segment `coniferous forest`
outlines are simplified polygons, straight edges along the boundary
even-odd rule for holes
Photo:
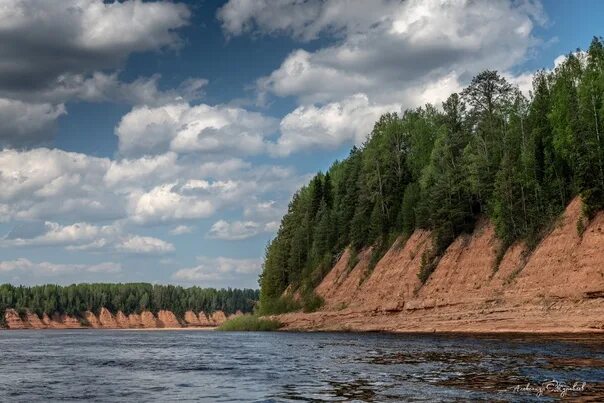
[[[0,313],[9,308],[15,309],[20,313],[31,311],[41,316],[45,314],[50,316],[56,313],[78,316],[87,310],[97,314],[103,307],[114,313],[121,311],[125,314],[138,313],[149,311],[156,313],[160,310],[170,310],[178,317],[182,317],[186,311],[211,313],[219,309],[230,315],[238,311],[251,312],[258,300],[258,290],[246,289],[218,289],[193,287],[189,288],[169,285],[154,285],[147,283],[107,284],[99,283],[97,284],[76,284],[68,286],[48,285],[28,287],[5,284],[0,286]]]
[[[423,255],[419,278],[425,282],[452,241],[461,233],[471,233],[478,218],[485,215],[491,220],[501,241],[500,256],[518,239],[533,248],[574,196],[582,197],[584,219],[588,219],[604,207],[604,45],[603,38],[594,38],[588,50],[572,52],[551,71],[541,70],[534,75],[530,96],[525,96],[496,71],[485,71],[477,75],[463,91],[450,95],[441,107],[430,105],[381,116],[361,147],[353,147],[346,159],[336,162],[324,173],[319,173],[293,196],[276,236],[267,247],[261,278],[260,306],[263,313],[277,313],[302,307],[306,310],[316,309],[322,302],[313,291],[346,247],[350,246],[353,256],[365,247],[374,246],[369,271],[399,236],[407,237],[416,229],[432,230],[433,246]],[[300,292],[301,303],[283,294],[285,289]],[[581,233],[583,221],[579,221],[576,228]]]

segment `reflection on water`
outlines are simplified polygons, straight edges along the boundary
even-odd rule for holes
[[[418,335],[299,333],[232,333],[177,331],[0,331],[0,401],[94,400],[99,401],[243,401],[486,401],[556,401],[561,399],[561,390],[547,390],[543,383],[554,380],[568,388],[576,382],[586,382],[582,390],[566,390],[565,397],[578,401],[604,401],[604,337],[524,336],[491,336],[487,337]]]

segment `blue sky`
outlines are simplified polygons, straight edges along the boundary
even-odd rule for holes
[[[402,110],[429,102],[437,104],[462,87],[477,73],[486,68],[497,69],[528,95],[531,73],[540,68],[552,69],[556,58],[578,48],[586,48],[594,35],[603,35],[604,1],[499,1],[487,2],[391,1],[281,1],[127,2],[0,0],[0,133],[0,281],[17,284],[64,283],[96,281],[142,281],[220,287],[255,287],[265,246],[273,236],[293,192],[315,172],[346,156],[351,145],[360,144],[381,112]]]

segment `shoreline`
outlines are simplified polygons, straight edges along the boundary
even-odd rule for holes
[[[604,337],[604,330],[596,329],[574,329],[552,330],[544,329],[522,330],[515,329],[479,330],[474,330],[470,329],[464,330],[426,330],[428,329],[381,330],[329,329],[331,328],[321,329],[287,328],[278,330],[279,332],[290,333],[335,333],[368,334],[372,333],[377,334],[406,335],[423,335],[428,336],[435,335],[448,336],[446,335],[459,336],[465,335],[474,336],[529,336],[533,335],[538,336],[585,336],[600,335]]]
[[[311,313],[295,312],[271,316],[283,324],[283,330],[304,331],[379,332],[416,334],[497,335],[604,335],[604,305],[600,299],[584,301],[559,301],[555,308],[538,302],[526,302],[520,306],[505,304],[488,305],[483,303],[452,305],[412,310],[387,311],[383,310],[334,310],[329,308]]]
[[[19,329],[11,328],[0,328],[0,332],[3,331],[66,331],[64,330],[72,331],[89,330],[94,331],[98,330],[102,331],[107,330],[132,331],[214,331],[219,327],[165,327],[143,328],[131,328],[93,327],[76,327],[78,328],[70,327],[61,328],[59,327],[55,327],[53,328],[23,328]]]
[[[492,329],[488,330],[476,329],[443,330],[429,329],[409,329],[391,330],[377,329],[373,330],[355,329],[312,328],[283,328],[277,330],[277,332],[286,333],[320,333],[363,334],[403,335],[424,336],[451,336],[456,337],[460,336],[483,337],[530,337],[532,336],[545,337],[553,339],[571,339],[576,337],[601,336],[604,343],[604,330],[600,329],[574,329],[570,328],[556,329]],[[81,328],[46,328],[32,329],[34,328],[20,329],[0,328],[0,332],[5,331],[83,331],[113,331],[134,332],[138,331],[149,332],[176,331],[217,331],[218,327],[184,327],[180,328],[176,327],[154,328],[101,328],[83,327]]]

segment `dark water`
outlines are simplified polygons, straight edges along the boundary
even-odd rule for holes
[[[538,391],[514,390],[515,385],[537,387],[549,379],[572,385],[575,381],[587,383],[583,391],[568,392],[567,399],[604,402],[604,338],[588,337],[584,340],[557,338],[471,337],[457,336],[361,334],[233,333],[198,331],[0,331],[0,401],[54,401],[58,400],[141,401],[432,401],[557,401],[561,392],[547,392],[538,398]]]

